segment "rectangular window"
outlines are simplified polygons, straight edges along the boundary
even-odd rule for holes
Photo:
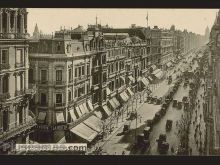
[[[4,64],[8,63],[8,56],[9,58],[8,54],[8,50],[2,50],[1,53],[1,63]]]
[[[71,91],[69,91],[68,94],[68,101],[71,101]]]
[[[47,70],[41,70],[41,82],[44,83],[47,81]]]
[[[9,89],[9,85],[8,76],[4,76],[3,79],[3,93],[8,93]]]
[[[72,69],[69,69],[68,72],[69,76],[68,74],[69,80],[70,83],[72,80]]]
[[[82,75],[85,75],[85,66],[82,66]]]
[[[79,77],[81,77],[81,67],[78,68],[79,72]]]
[[[75,77],[78,77],[78,73],[77,75],[78,71],[77,69],[79,68],[75,68]]]
[[[77,91],[79,90],[75,89],[74,93],[74,97],[78,97]]]
[[[17,49],[16,52],[16,63],[23,63],[23,53],[22,49]]]
[[[62,70],[56,70],[56,81],[62,81]]]
[[[28,75],[29,79],[29,83],[34,83],[34,73],[33,69],[29,69],[29,77]]]
[[[62,104],[62,94],[58,93],[60,94],[56,94],[56,104],[58,105]]]
[[[46,106],[46,100],[47,102],[46,98],[46,94],[45,93],[41,93],[41,104],[42,106]]]
[[[87,66],[87,75],[91,74],[90,73],[90,68],[88,64]]]

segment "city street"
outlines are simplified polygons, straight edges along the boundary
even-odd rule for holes
[[[121,155],[123,151],[127,154],[140,154],[139,152],[133,153],[130,151],[135,141],[135,136],[143,132],[143,130],[146,126],[145,122],[149,119],[153,119],[156,112],[160,111],[161,105],[156,105],[145,103],[141,104],[139,100],[137,101],[138,113],[137,124],[135,119],[131,123],[131,130],[128,134],[124,135],[123,133],[123,126],[124,122],[119,119],[119,129],[111,135],[111,137],[101,145],[99,145],[103,147],[103,151],[108,153],[108,154],[112,155],[116,154]],[[154,155],[158,155],[156,138],[158,138],[161,133],[167,134],[167,141],[172,148],[176,151],[179,144],[178,131],[176,123],[179,121],[184,114],[183,107],[181,110],[172,107],[172,101],[168,108],[167,112],[164,117],[162,117],[160,121],[153,126],[153,130],[150,135],[150,151],[143,154]],[[158,87],[151,93],[156,96],[165,94],[169,89],[172,84],[168,85],[166,79],[156,86]],[[189,95],[189,86],[184,87],[182,82],[179,88],[173,98],[179,101],[182,101],[182,98]],[[173,70],[177,69],[184,66],[184,67],[188,68],[189,63],[185,64],[181,62],[177,65],[167,73],[171,75],[174,81],[179,73],[177,72],[173,73]],[[167,120],[172,120],[173,124],[172,129],[167,133],[165,127]],[[192,136],[194,139],[193,125],[190,132],[190,146],[197,144],[192,140]],[[204,132],[205,128],[203,119],[201,119],[201,128],[203,137],[201,137],[201,141],[204,141]],[[196,61],[192,67],[193,72],[198,65]],[[198,154],[198,149],[197,151],[195,146],[194,148],[193,153]],[[202,88],[198,93],[198,98],[202,92]],[[202,113],[202,107],[198,111],[199,114]],[[170,149],[167,154],[172,154]],[[200,101],[200,108],[202,105],[202,101]],[[136,107],[136,100],[133,106]],[[129,110],[133,109],[130,105]],[[124,120],[126,120],[126,116],[124,116]],[[196,121],[199,123],[199,120]],[[192,56],[192,54],[189,55]],[[136,128],[136,133],[135,131]]]

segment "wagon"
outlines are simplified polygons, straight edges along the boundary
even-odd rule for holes
[[[167,120],[166,125],[166,131],[170,131],[171,130],[173,121],[171,120]]]

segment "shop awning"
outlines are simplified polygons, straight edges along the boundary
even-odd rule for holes
[[[118,100],[114,97],[112,99],[115,104],[116,104],[117,108],[121,105],[120,104]]]
[[[76,106],[75,110],[76,108],[76,112],[79,118],[80,116],[81,118],[82,114],[78,106]]]
[[[151,67],[153,71],[157,69],[156,65],[152,65]]]
[[[93,111],[94,109],[92,104],[90,100],[87,101],[87,106],[90,111]]]
[[[147,78],[151,83],[153,80],[154,79],[150,76],[148,76]]]
[[[89,113],[89,111],[86,105],[86,103],[81,104],[83,105],[84,109],[86,112],[87,113]]]
[[[112,112],[105,104],[102,108],[108,117],[109,116],[113,113]]]
[[[136,81],[135,80],[132,76],[128,76],[129,80],[132,82]]]
[[[63,112],[56,112],[56,119],[57,123],[64,122],[65,122],[64,117],[64,116]]]
[[[109,99],[109,104],[110,104],[113,110],[115,110],[117,107],[115,103],[114,103],[112,99],[110,101]]]
[[[38,119],[37,117],[38,121],[44,122],[46,118],[47,113],[45,112],[39,112],[38,117]]]
[[[172,65],[171,61],[170,63],[169,61],[166,65],[168,66],[166,67],[171,67]]]
[[[86,112],[82,104],[80,104],[79,107],[82,113],[83,114],[87,113]]]
[[[128,101],[130,97],[129,97],[125,91],[124,92],[123,91],[124,95],[127,99]]]
[[[98,118],[95,116],[93,115],[91,116],[87,119],[84,121],[83,122],[84,124],[88,126],[94,130],[98,132],[101,132],[102,128],[102,121]]]
[[[154,70],[152,74],[155,75],[161,71],[161,69],[158,69]]]
[[[70,111],[70,115],[73,121],[77,120],[77,118],[74,112],[74,109],[70,109],[69,113]]]
[[[147,87],[149,85],[149,81],[144,77],[142,79],[143,84]]]
[[[102,119],[102,114],[100,110],[95,110],[94,113],[98,118]]]
[[[125,92],[123,92],[119,94],[121,98],[124,102],[127,102],[128,99],[127,98],[124,93]]]
[[[163,72],[161,71],[159,72],[155,75],[158,79],[161,79],[163,76]]]
[[[89,127],[83,123],[81,123],[75,127],[71,129],[71,132],[75,134],[85,140],[89,142],[91,142],[98,134],[99,133]]]
[[[124,84],[125,82],[125,78],[122,76],[119,77],[123,80]]]
[[[138,82],[142,80],[142,77],[138,77],[137,80]]]
[[[107,95],[110,95],[111,93],[111,91],[107,86],[106,91]]]
[[[131,90],[129,86],[127,89],[128,93],[129,91],[130,96],[133,96],[134,94]]]

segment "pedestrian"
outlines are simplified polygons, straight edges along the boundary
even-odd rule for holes
[[[174,149],[172,145],[171,149],[171,153],[174,154]]]
[[[116,156],[116,151],[115,154]]]
[[[202,133],[201,130],[199,133],[200,137],[201,140]]]
[[[198,140],[196,140],[196,145],[198,149]]]
[[[190,146],[190,157],[192,154],[192,148]]]
[[[195,126],[195,121],[193,121],[193,126]]]
[[[196,131],[194,134],[194,139],[196,139]]]
[[[122,155],[125,155],[125,151],[124,152],[123,150]]]

